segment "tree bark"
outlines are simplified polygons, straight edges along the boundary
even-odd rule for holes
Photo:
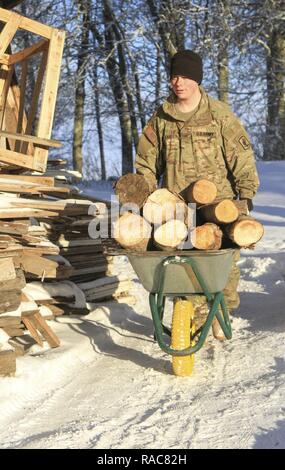
[[[115,57],[116,45],[116,39],[112,25],[113,21],[112,15],[110,13],[110,8],[108,8],[108,2],[105,0],[104,3],[105,43],[107,59],[106,65],[111,86],[116,104],[121,130],[122,156],[122,174],[128,173],[133,171],[133,150],[132,146],[133,140],[132,129],[132,125],[129,111],[128,102],[125,95],[125,91],[121,81],[121,72]]]
[[[233,201],[228,199],[225,199],[215,204],[211,204],[204,206],[200,206],[199,211],[201,212],[202,216],[206,222],[212,222],[216,224],[224,224],[234,222],[238,217],[239,213],[238,209]]]
[[[220,45],[220,48],[218,56],[218,99],[226,103],[229,103],[229,76],[228,55],[227,46]]]
[[[281,30],[274,29],[272,30],[268,45],[270,51],[267,58],[267,116],[266,139],[264,149],[264,160],[285,160],[285,71],[285,33]]]
[[[99,149],[101,168],[101,178],[102,180],[106,180],[106,171],[105,160],[104,145],[104,141],[103,130],[101,121],[100,100],[99,86],[98,79],[97,66],[95,66],[94,73],[94,83],[95,91],[94,95],[95,103],[95,109],[97,129],[98,135]]]
[[[87,54],[89,39],[88,41],[89,33],[89,24],[90,20],[89,15],[90,14],[89,10],[90,6],[89,1],[77,0],[79,14],[82,15],[82,20],[81,25],[82,31],[81,35],[77,61],[77,70],[76,75],[77,79],[75,87],[75,106],[74,119],[73,142],[73,168],[82,173],[83,167],[83,144],[84,122],[85,87]]]

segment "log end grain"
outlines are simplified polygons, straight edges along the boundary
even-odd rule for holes
[[[115,222],[114,227],[114,237],[117,242],[124,248],[129,249],[135,251],[146,251],[149,241],[151,234],[151,228],[150,224],[139,215],[128,212],[126,212]]]
[[[194,247],[201,250],[219,250],[221,247],[223,234],[220,228],[215,224],[211,223],[207,223],[202,225],[195,228],[191,233],[191,241]]]
[[[232,240],[239,246],[244,247],[250,246],[258,242],[262,237],[264,233],[264,228],[262,224],[256,220],[252,218],[244,218],[239,220],[232,224],[228,232]]]
[[[154,241],[156,246],[164,250],[168,251],[172,250],[176,248],[186,239],[188,232],[186,225],[182,221],[178,220],[171,220],[155,229],[154,234]]]
[[[187,202],[192,203],[203,204],[207,204],[212,203],[216,199],[217,193],[217,189],[216,185],[212,182],[206,179],[199,179],[199,180],[189,185],[189,187],[184,191],[183,195],[186,201]]]
[[[145,178],[141,175],[129,173],[122,176],[117,182],[114,189],[117,196],[121,205],[130,203],[135,204],[140,208],[141,208],[146,200],[150,193],[149,186]]]

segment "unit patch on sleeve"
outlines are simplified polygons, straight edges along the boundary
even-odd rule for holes
[[[239,137],[238,142],[240,143],[244,150],[248,150],[250,147],[250,143],[246,136],[243,135]]]
[[[152,126],[149,124],[144,130],[144,134],[153,145],[156,145],[157,141],[156,134]]]

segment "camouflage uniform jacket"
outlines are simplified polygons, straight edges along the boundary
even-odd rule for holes
[[[253,198],[259,185],[253,151],[247,134],[241,123],[226,104],[209,97],[200,86],[201,98],[197,111],[186,121],[181,119],[181,113],[177,114],[175,108],[175,96],[171,95],[154,114],[144,129],[139,141],[135,164],[137,173],[145,176],[152,191],[156,188],[161,176],[163,176],[162,186],[179,193],[191,183],[202,177],[210,179],[217,185],[218,193],[217,198]]]

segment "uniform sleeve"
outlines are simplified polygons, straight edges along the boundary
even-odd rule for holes
[[[240,121],[233,115],[230,116],[224,124],[222,132],[223,136],[225,158],[229,169],[232,174],[236,191],[239,195],[240,198],[245,198],[252,199],[256,193],[259,186],[259,180],[255,162],[253,150],[248,135]]]
[[[153,191],[157,188],[157,184],[162,173],[161,154],[159,147],[159,133],[156,124],[155,117],[152,117],[151,119],[145,127],[141,136],[138,144],[135,162],[135,166],[137,173],[144,176],[147,181],[149,185],[150,190]]]

